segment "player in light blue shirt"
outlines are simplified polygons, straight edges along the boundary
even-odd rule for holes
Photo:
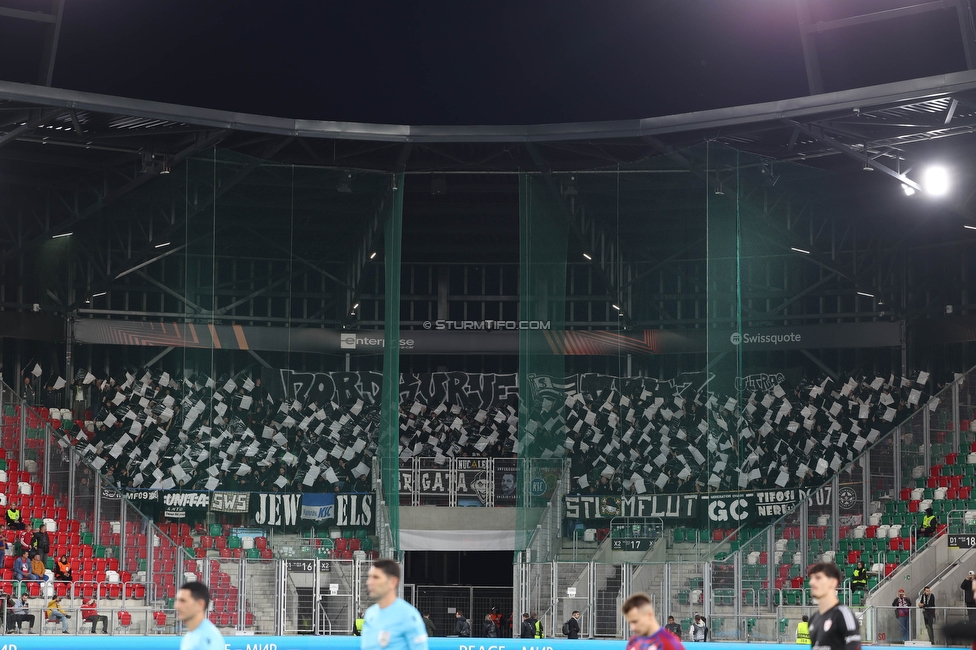
[[[213,623],[206,618],[210,600],[210,593],[208,587],[202,583],[194,581],[183,584],[177,594],[175,605],[177,617],[189,630],[181,640],[180,650],[225,650],[226,646],[222,636]]]
[[[377,602],[365,611],[361,640],[361,650],[428,650],[428,639],[425,625],[418,610],[405,601],[397,597],[397,593],[400,580],[400,565],[391,559],[379,559],[374,562],[368,573],[367,588],[370,595]]]

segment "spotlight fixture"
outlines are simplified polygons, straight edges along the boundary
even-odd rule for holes
[[[357,303],[353,305],[352,309],[354,310],[358,308],[359,307],[359,303],[357,301]]]
[[[902,189],[906,196],[911,196],[915,194],[916,190],[912,187],[906,184],[902,184]]]
[[[166,164],[164,163],[161,168],[160,173],[162,175],[168,175],[170,172],[170,167]]]
[[[869,172],[873,172],[874,170],[869,161],[865,161],[865,162],[862,168],[862,171]]]
[[[872,298],[874,298],[874,294],[869,293],[861,291],[857,291],[856,293],[861,296]]]
[[[54,239],[66,237],[70,236],[74,233],[69,231],[70,232],[61,233],[54,235],[52,235],[52,239]]]
[[[588,253],[584,252],[583,255],[584,258],[588,260],[592,260],[592,258]]]
[[[938,165],[934,165],[925,169],[922,175],[922,187],[926,193],[936,197],[945,195],[949,192],[950,186],[949,172],[945,167]]]
[[[799,253],[806,254],[810,255],[810,251],[802,249],[795,247],[791,247],[791,250]]]
[[[724,196],[724,191],[723,186],[721,182],[719,182],[719,183],[715,190],[714,189],[714,194],[718,196]]]
[[[339,182],[336,187],[336,191],[340,193],[351,193],[352,191],[350,184],[352,177],[351,172],[346,172],[342,174]]]

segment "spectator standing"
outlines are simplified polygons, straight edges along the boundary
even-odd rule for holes
[[[538,617],[538,612],[532,612],[531,616],[533,620],[534,632],[534,638],[545,638],[543,625]]]
[[[581,614],[578,610],[574,610],[570,619],[567,619],[565,631],[567,638],[572,639],[579,639],[581,629],[579,619],[580,621]]]
[[[498,638],[498,629],[493,620],[490,614],[486,614],[484,619],[483,626],[484,638]]]
[[[704,642],[706,639],[706,627],[705,622],[699,613],[695,613],[694,617],[689,630],[692,641],[699,642]]]
[[[436,627],[430,616],[430,612],[425,612],[423,615],[423,621],[429,638],[436,636]]]
[[[668,616],[667,623],[664,628],[666,629],[680,639],[682,634],[681,626],[675,620],[674,616]]]
[[[102,623],[102,632],[107,635],[107,624],[108,620],[106,616],[98,614],[94,598],[88,598],[82,602],[81,611],[82,620],[86,622],[91,622],[92,625],[91,630],[92,635],[96,633],[96,624]]]
[[[31,543],[32,547],[41,557],[42,562],[46,564],[50,550],[50,538],[45,524],[42,524],[37,531],[34,532]]]
[[[976,577],[976,572],[969,570],[967,578],[961,583],[961,588],[964,592],[965,602],[967,609],[968,619],[970,623],[976,623],[976,598],[974,598],[973,587],[973,582]]]
[[[471,627],[461,610],[457,610],[456,613],[455,635],[459,637],[471,637]]]
[[[32,384],[30,375],[24,376],[21,392],[21,396],[26,404],[28,406],[33,407],[35,404],[35,391]]]
[[[923,591],[923,593],[920,597],[918,605],[922,611],[923,619],[929,641],[934,645],[934,636],[933,629],[936,613],[935,607],[936,605],[935,597],[932,593],[930,587],[926,586]]]
[[[522,618],[522,622],[520,628],[520,638],[527,639],[534,638],[534,623],[528,613],[523,613]]]
[[[892,601],[892,607],[895,608],[895,614],[898,621],[901,635],[903,642],[907,642],[910,637],[910,612],[911,604],[910,600],[906,597],[904,589],[899,589],[898,596]]]

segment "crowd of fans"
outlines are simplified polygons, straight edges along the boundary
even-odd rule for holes
[[[574,488],[581,494],[657,493],[818,486],[929,399],[927,373],[908,378],[890,376],[823,379],[794,386],[784,383],[737,399],[709,392],[707,386],[676,388],[674,382],[604,382],[596,392],[561,391],[535,397],[520,440],[518,408],[509,402],[483,409],[446,404],[401,403],[399,414],[399,451],[401,460],[422,456],[443,464],[448,458],[533,456],[543,458],[570,458]],[[164,372],[144,370],[137,376],[127,373],[124,381],[94,379],[94,430],[88,433],[70,425],[60,433],[77,446],[93,466],[122,488],[282,491],[368,491],[380,420],[379,404],[301,403],[295,399],[273,397],[259,379],[241,375],[217,380],[201,375],[176,378]]]

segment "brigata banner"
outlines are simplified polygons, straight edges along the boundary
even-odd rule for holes
[[[641,517],[661,519],[666,521],[694,520],[704,527],[729,528],[774,519],[786,514],[801,501],[809,497],[809,491],[798,489],[775,489],[699,494],[609,495],[567,495],[564,499],[566,517],[570,519],[591,520],[608,520],[617,517]]]

